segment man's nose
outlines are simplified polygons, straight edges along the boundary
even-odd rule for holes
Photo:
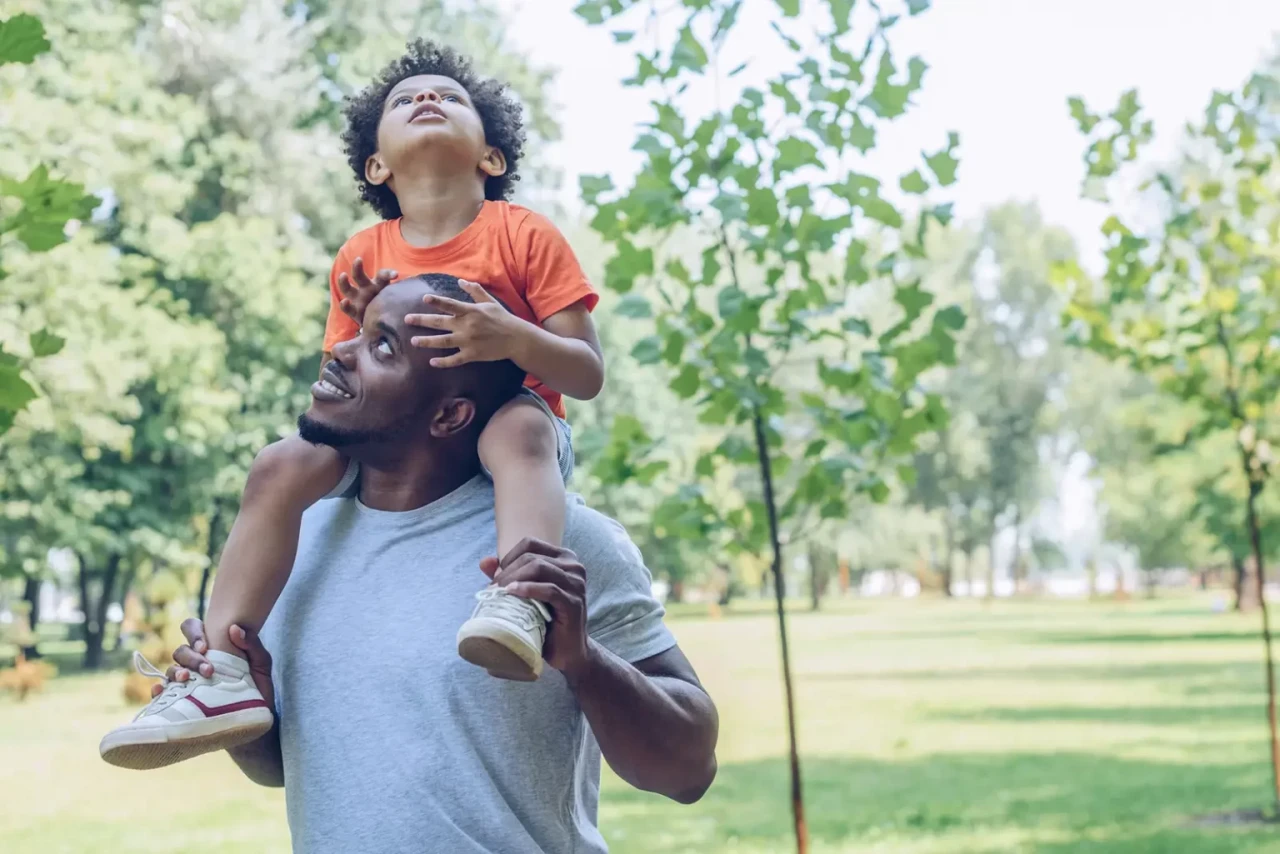
[[[351,370],[354,367],[356,347],[358,346],[359,337],[340,342],[334,345],[331,351],[334,360],[345,369]]]

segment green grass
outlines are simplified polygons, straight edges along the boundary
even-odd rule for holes
[[[818,614],[791,614],[809,820],[814,852],[886,852],[890,854],[1180,852],[1244,854],[1280,850],[1280,827],[1192,828],[1191,819],[1218,812],[1267,806],[1270,786],[1256,617],[1212,613],[1205,599],[1149,603],[848,602]],[[94,749],[102,732],[125,715],[118,674],[63,677],[24,705],[0,699],[0,850],[8,853],[216,851],[236,844],[257,853],[289,850],[281,795],[243,782],[225,757],[209,757],[160,772],[133,775],[99,762]],[[712,621],[687,610],[672,626],[721,707],[721,775],[709,795],[695,807],[681,807],[629,789],[611,776],[604,781],[600,824],[616,853],[721,852],[773,854],[791,846],[776,630],[768,613],[731,613]]]

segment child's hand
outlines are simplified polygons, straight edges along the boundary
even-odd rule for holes
[[[380,291],[390,284],[398,274],[395,270],[380,269],[371,281],[366,273],[361,258],[356,258],[352,265],[352,274],[340,273],[338,277],[339,292],[342,298],[339,304],[341,310],[357,323],[362,324],[365,310]]]
[[[509,312],[480,285],[460,279],[460,286],[476,300],[474,304],[429,294],[423,297],[423,302],[440,313],[407,315],[405,321],[408,325],[444,330],[444,334],[416,336],[411,339],[412,346],[436,349],[458,349],[456,354],[430,359],[432,367],[449,368],[477,361],[494,361],[513,358],[516,342],[529,324]]]

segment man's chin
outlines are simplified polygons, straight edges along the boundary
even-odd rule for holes
[[[357,432],[339,425],[332,424],[317,417],[313,412],[314,406],[298,418],[297,424],[299,435],[303,440],[316,445],[323,445],[338,448],[360,441],[360,437]]]

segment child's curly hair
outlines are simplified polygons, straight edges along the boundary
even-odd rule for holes
[[[508,168],[504,174],[486,179],[484,196],[489,200],[502,200],[510,197],[519,178],[517,168],[526,137],[523,125],[523,112],[519,101],[509,93],[504,83],[479,77],[472,68],[470,60],[448,47],[418,39],[406,45],[406,52],[383,69],[370,85],[349,100],[345,108],[347,127],[342,137],[349,164],[355,175],[361,197],[385,220],[401,217],[401,209],[393,192],[385,185],[372,185],[365,178],[365,163],[377,150],[377,132],[386,97],[394,86],[406,78],[422,75],[436,75],[452,79],[465,89],[480,117],[488,144],[502,150]]]

